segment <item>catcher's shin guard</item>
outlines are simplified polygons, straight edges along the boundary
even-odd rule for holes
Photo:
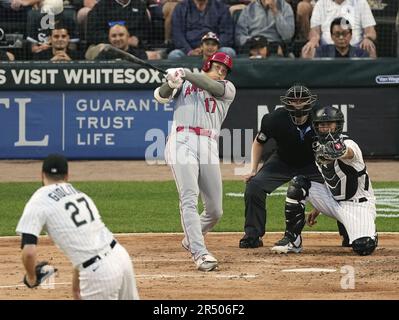
[[[285,209],[286,227],[285,236],[288,237],[290,241],[294,242],[300,234],[305,224],[305,198],[309,195],[309,191],[311,184],[307,178],[303,176],[295,176],[290,182],[287,191],[287,195],[285,205]]]

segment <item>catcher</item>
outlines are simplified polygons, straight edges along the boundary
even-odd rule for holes
[[[37,256],[37,244],[39,235],[44,227],[54,242],[67,256],[74,266],[72,288],[74,298],[78,299],[125,300],[139,299],[137,291],[133,268],[129,255],[125,249],[115,240],[113,235],[104,224],[92,199],[68,183],[68,164],[66,159],[60,155],[53,154],[48,156],[43,162],[42,173],[42,187],[36,191],[26,205],[22,216],[17,226],[16,230],[21,236],[22,261],[26,271],[23,281],[28,288],[35,288],[57,270],[44,261],[36,264]]]
[[[318,184],[307,182],[305,177],[301,176],[295,177],[291,182],[287,190],[286,209],[286,229],[285,236],[290,239],[299,238],[305,223],[304,204],[308,195],[312,195],[309,199],[315,209],[307,216],[307,222],[309,226],[315,225],[317,217],[321,212],[341,222],[347,233],[349,244],[358,255],[369,255],[374,251],[378,243],[375,222],[376,214],[375,197],[362,155],[361,151],[357,143],[342,134],[344,122],[344,116],[340,110],[330,106],[314,108],[312,115],[312,124],[318,140],[314,143],[315,158],[317,166],[325,181],[323,187]],[[271,249],[276,252],[297,252],[286,248],[296,245],[291,241],[289,247],[276,246]]]

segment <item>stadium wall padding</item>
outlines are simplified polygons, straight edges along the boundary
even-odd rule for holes
[[[169,105],[158,104],[152,97],[153,89],[162,83],[162,76],[155,72],[136,65],[120,61],[102,62],[81,62],[68,63],[30,62],[0,63],[0,159],[39,159],[51,152],[60,152],[73,159],[163,159],[164,146],[173,115],[173,103]],[[385,158],[399,158],[399,59],[387,58],[374,60],[365,59],[313,60],[270,59],[262,60],[234,59],[234,71],[228,78],[237,86],[237,94],[224,123],[220,143],[220,156],[237,162],[249,159],[251,142],[258,129],[259,122],[263,115],[281,106],[279,98],[294,82],[303,83],[319,96],[318,103],[324,105],[331,104],[341,108],[346,118],[345,132],[359,143],[366,157]],[[199,59],[185,59],[178,62],[161,61],[151,62],[164,69],[172,67],[183,66],[195,71],[200,71]],[[266,152],[273,150],[273,143],[268,143]]]

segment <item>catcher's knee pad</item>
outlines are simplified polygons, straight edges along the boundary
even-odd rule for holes
[[[300,201],[305,200],[305,199],[309,194],[309,190],[311,186],[311,182],[305,176],[299,175],[293,178],[289,183],[287,191],[287,198],[294,200]]]
[[[377,238],[374,239],[370,237],[362,237],[353,241],[352,244],[353,251],[362,256],[369,255],[374,251],[377,246],[378,242]]]

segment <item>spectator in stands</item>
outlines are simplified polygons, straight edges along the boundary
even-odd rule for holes
[[[23,39],[26,31],[26,24],[28,8],[24,8],[19,0],[0,0],[0,29],[4,31],[5,34],[16,34],[20,35]]]
[[[33,55],[33,60],[41,60],[62,61],[66,61],[77,60],[78,57],[75,51],[70,51],[68,48],[70,38],[68,30],[63,26],[56,26],[55,29],[52,29],[50,34],[49,41],[49,48],[41,51]]]
[[[250,3],[241,13],[238,19],[236,27],[236,46],[240,47],[245,50],[247,42],[251,37],[261,35],[265,37],[270,44],[276,43],[280,46],[283,46],[285,42],[289,42],[295,34],[295,22],[292,7],[284,0],[257,0],[257,1]]]
[[[7,51],[0,49],[0,61],[14,61],[15,59],[14,55],[11,53]]]
[[[255,0],[224,0],[225,2],[229,7],[230,14],[233,16],[236,11],[241,11],[251,2],[257,1]]]
[[[399,59],[399,8],[398,11],[396,18],[396,26],[397,42],[397,56]]]
[[[345,58],[350,58],[357,57],[364,58],[369,57],[368,52],[358,47],[354,47],[349,44],[352,38],[352,28],[348,20],[340,17],[333,20],[331,24],[330,29],[331,37],[334,43],[333,45],[322,45],[316,48],[315,57]],[[312,58],[312,56],[305,57],[302,58]]]
[[[376,32],[374,27],[376,23],[367,0],[348,1],[342,0],[318,0],[313,10],[311,21],[311,29],[309,35],[309,40],[302,50],[302,56],[313,56],[315,50],[319,45],[328,44],[333,44],[330,32],[331,21],[338,17],[343,17],[349,21],[352,27],[352,36],[351,45],[355,47],[359,47],[367,51],[370,57],[374,58],[377,57],[375,43],[377,37]]]
[[[125,51],[134,55],[139,58],[144,60],[151,59],[160,59],[160,56],[156,57],[150,52],[146,52],[144,49],[131,46],[129,43],[130,34],[126,25],[116,24],[110,26],[108,34],[108,40],[111,45],[117,48]],[[87,51],[85,57],[89,60],[111,60],[120,58],[112,52],[104,51],[103,52],[104,44],[100,44],[90,47]]]
[[[94,44],[105,43],[107,39],[110,23],[123,23],[127,26],[130,35],[129,40],[129,45],[136,48],[140,47],[144,48],[147,44],[151,26],[148,13],[147,14],[146,2],[139,0],[100,0],[88,14],[87,37],[88,44]]]
[[[163,2],[162,10],[163,14],[164,22],[164,37],[165,43],[168,43],[172,41],[172,18],[173,12],[177,4],[183,0],[162,0]]]
[[[0,6],[4,8],[11,9],[15,11],[17,11],[21,9],[22,5],[20,1],[21,0],[0,0]]]
[[[317,0],[286,0],[293,8],[296,19],[296,38],[299,40],[307,39],[310,29],[310,20],[313,8]]]
[[[200,47],[202,51],[203,60],[205,61],[209,58],[220,49],[220,41],[218,37],[215,33],[211,32],[207,32],[202,38],[201,41],[201,45]]]
[[[268,42],[266,37],[262,36],[254,36],[249,39],[247,43],[248,43],[249,51],[249,58],[252,59],[263,59],[268,57]]]
[[[31,44],[31,51],[33,54],[50,49],[49,40],[51,30],[54,29],[54,25],[62,25],[68,30],[69,40],[69,49],[72,51],[76,51],[76,45],[80,40],[78,34],[77,25],[75,19],[75,13],[73,10],[65,9],[60,13],[54,16],[54,20],[46,19],[46,14],[41,12],[39,6],[35,5],[29,13],[28,11],[27,26],[27,39]]]
[[[77,23],[78,23],[81,34],[83,34],[83,38],[87,38],[87,21],[89,12],[91,11],[98,1],[96,0],[83,0],[83,7],[78,10],[77,15]]]
[[[221,0],[184,0],[178,3],[173,12],[172,21],[172,36],[175,49],[169,53],[168,59],[177,59],[186,56],[199,56],[202,54],[200,46],[202,36],[206,33],[211,31],[219,35],[220,43],[220,51],[227,53],[231,56],[237,55],[232,47],[234,42],[233,33],[234,28],[232,19],[226,4]]]

